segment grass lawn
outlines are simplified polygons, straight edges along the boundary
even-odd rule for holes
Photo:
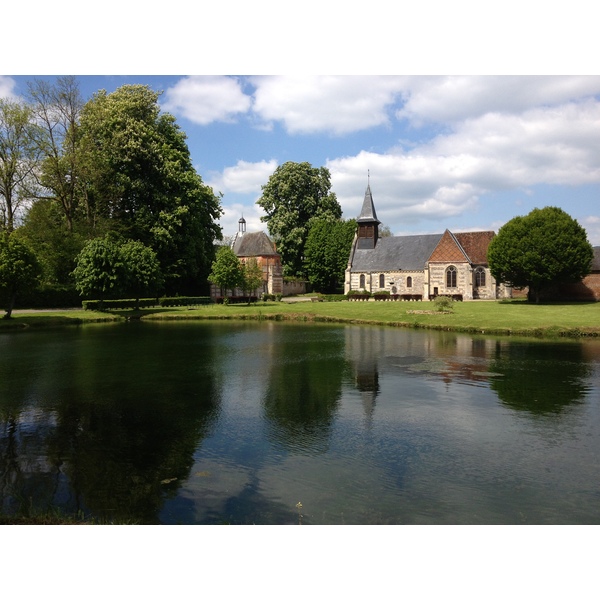
[[[427,302],[336,302],[258,303],[254,305],[210,305],[194,309],[184,308],[144,314],[143,319],[222,319],[227,318],[250,319],[290,319],[306,321],[333,321],[429,328],[479,333],[544,336],[564,335],[577,337],[583,335],[600,335],[600,303],[530,304],[523,301],[501,302],[454,302],[450,313],[435,313],[433,303]]]
[[[116,314],[79,310],[63,310],[65,311],[53,310],[46,311],[40,310],[33,310],[31,311],[13,311],[11,319],[4,319],[0,318],[0,332],[6,330],[52,327],[70,325],[78,325],[97,322],[114,322],[120,320],[120,316]]]
[[[13,313],[13,319],[0,321],[0,331],[9,328],[29,328],[116,321],[126,319],[160,320],[183,319],[256,319],[344,322],[427,328],[477,333],[522,335],[544,337],[549,336],[600,336],[600,303],[530,304],[524,301],[494,302],[488,301],[454,302],[450,313],[438,313],[434,311],[434,304],[429,302],[345,302],[262,302],[251,305],[211,305],[194,308],[164,308],[103,312],[77,310],[21,312]]]

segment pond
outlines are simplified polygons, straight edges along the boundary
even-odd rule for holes
[[[367,326],[265,322],[131,322],[0,335],[0,509],[6,514],[27,510],[54,510],[111,521],[168,524],[599,524],[600,518],[600,342],[559,342],[490,337]]]

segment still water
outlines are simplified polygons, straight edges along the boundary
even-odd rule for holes
[[[265,322],[131,323],[45,331],[0,334],[0,508],[5,512],[54,509],[111,520],[175,524],[600,524],[600,343],[520,340],[373,327]]]

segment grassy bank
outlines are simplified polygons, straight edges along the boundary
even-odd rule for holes
[[[567,336],[571,337],[590,336],[600,336],[600,303],[580,303],[533,305],[520,301],[508,302],[455,302],[450,313],[438,313],[433,311],[434,307],[431,302],[335,302],[261,303],[249,306],[232,305],[228,306],[213,305],[192,309],[175,309],[159,312],[149,312],[140,317],[147,319],[259,319],[343,322],[449,330],[473,333],[501,334],[535,336]]]
[[[7,321],[0,320],[0,331],[6,328],[34,328],[130,319],[157,320],[214,319],[292,320],[352,323],[436,329],[471,333],[547,337],[565,336],[569,337],[600,336],[600,303],[571,303],[534,305],[521,301],[505,302],[455,302],[450,313],[436,313],[431,302],[271,302],[249,305],[211,305],[194,308],[161,308],[136,311],[117,311],[106,313],[87,311],[23,312],[15,313],[13,318]]]
[[[114,322],[123,318],[119,315],[109,313],[79,310],[51,310],[47,311],[41,310],[32,310],[15,311],[10,319],[4,319],[0,318],[0,331],[19,329],[58,327],[69,325],[80,325],[89,323],[108,322]]]

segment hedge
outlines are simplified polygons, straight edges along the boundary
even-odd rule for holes
[[[212,303],[211,297],[183,297],[147,298],[139,299],[139,308],[149,308],[158,306],[165,307],[190,306],[206,305]],[[138,301],[134,299],[122,299],[118,300],[87,300],[82,302],[83,310],[105,310],[128,309],[135,309],[138,305]]]

